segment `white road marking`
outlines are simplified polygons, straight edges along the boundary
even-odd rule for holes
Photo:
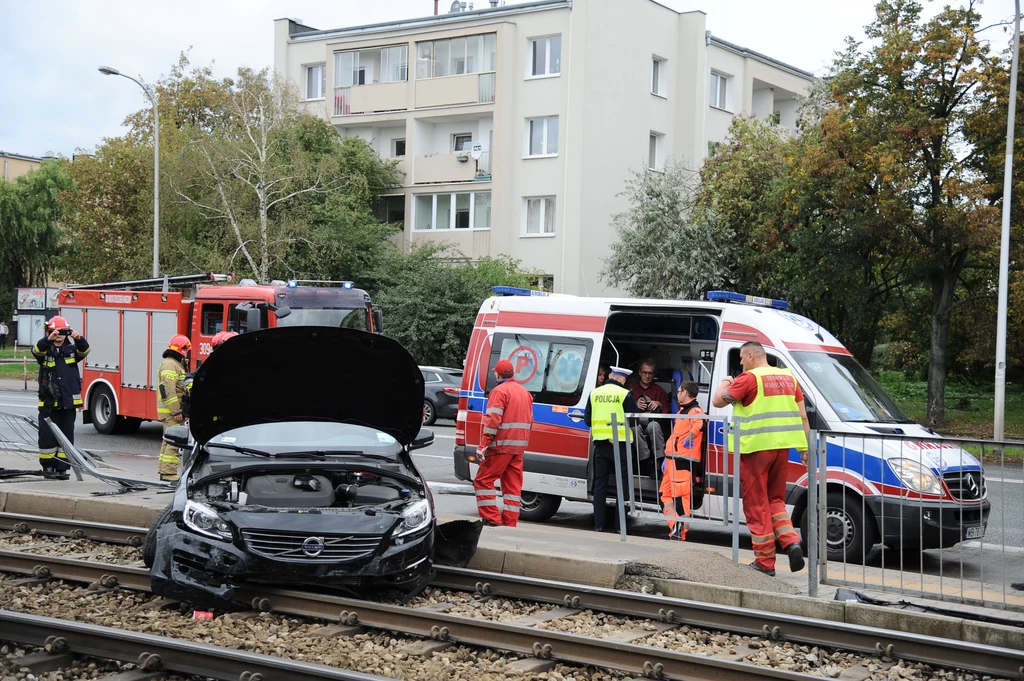
[[[1018,479],[1010,479],[990,477],[986,477],[986,482],[1010,483],[1015,484],[1024,484],[1024,480]]]
[[[425,454],[419,454],[414,452],[411,456],[416,456],[428,458],[432,458],[446,460],[450,460],[454,458],[450,456],[444,456]]]
[[[434,436],[435,438],[450,439],[454,440],[455,436],[451,435],[439,434],[435,433]]]
[[[1024,554],[1024,547],[1014,546],[1008,546],[1000,544],[990,543],[983,543],[976,540],[965,542],[961,545],[966,548],[990,551],[995,551],[1018,554]]]

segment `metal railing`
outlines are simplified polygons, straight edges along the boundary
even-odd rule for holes
[[[343,116],[351,114],[351,86],[334,87],[334,101],[333,116]]]
[[[1024,592],[1012,590],[1010,583],[1024,581],[1024,442],[909,436],[892,427],[893,433],[856,434],[821,431],[815,443],[826,455],[809,459],[809,490],[816,489],[821,503],[808,502],[808,519],[818,519],[818,528],[808,531],[808,553],[820,557],[819,582],[981,606],[1024,611]]]

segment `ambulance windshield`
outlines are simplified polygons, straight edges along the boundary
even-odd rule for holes
[[[290,314],[277,320],[277,326],[324,326],[337,327],[369,331],[369,312],[364,308],[349,309],[329,308],[292,308]]]
[[[816,352],[791,352],[793,358],[842,420],[847,422],[884,423],[909,423],[909,419],[862,366],[850,355],[829,354]]]

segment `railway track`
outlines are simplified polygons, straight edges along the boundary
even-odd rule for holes
[[[512,598],[553,605],[550,609],[509,622],[452,614],[444,603],[417,608],[297,591],[263,588],[247,591],[254,609],[328,621],[347,626],[393,631],[434,640],[439,644],[454,643],[507,651],[544,661],[556,660],[597,666],[652,678],[689,679],[804,679],[821,677],[750,663],[751,649],[772,645],[800,645],[838,649],[863,656],[862,668],[885,669],[901,660],[963,670],[1006,679],[1024,679],[1024,655],[1020,651],[893,631],[615,590],[440,566],[432,587],[474,593],[477,599]],[[118,587],[147,592],[150,578],[145,568],[33,553],[30,547],[20,551],[0,551],[0,570],[41,579],[57,579],[94,584],[102,588]],[[126,544],[137,545],[145,533],[144,529],[0,513],[0,528]],[[637,642],[691,627],[754,637],[748,645],[735,645],[707,657]],[[558,630],[558,625],[589,611],[607,613],[626,619],[621,629],[601,638]]]

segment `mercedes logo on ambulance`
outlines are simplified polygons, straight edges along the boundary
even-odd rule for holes
[[[966,479],[967,485],[972,497],[975,498],[980,498],[980,491],[978,483],[974,474],[966,474]]]
[[[313,536],[305,539],[302,544],[301,549],[306,556],[315,557],[319,555],[324,551],[325,547],[324,541],[322,537]]]

